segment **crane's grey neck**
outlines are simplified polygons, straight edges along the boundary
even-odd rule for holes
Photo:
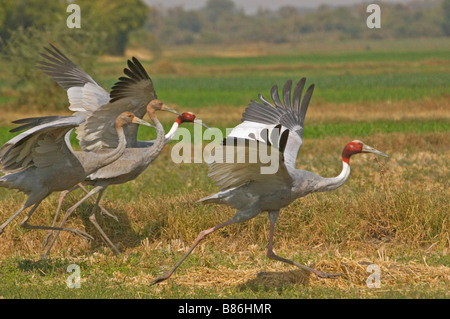
[[[85,166],[85,170],[88,174],[88,175],[96,171],[101,168],[110,164],[114,162],[122,156],[125,150],[127,143],[126,138],[123,127],[116,126],[116,129],[118,137],[118,143],[117,147],[109,151],[104,152],[104,151],[93,154],[89,154],[90,161],[88,160]]]
[[[152,146],[146,148],[146,158],[149,164],[150,162],[154,160],[162,150],[166,143],[166,138],[164,129],[162,125],[156,117],[156,116],[152,118],[152,119],[156,127],[157,134],[157,138],[154,141],[153,145],[150,145]]]
[[[164,143],[165,145],[169,143],[173,138],[179,126],[179,123],[175,122],[167,134],[165,134],[165,138]],[[148,148],[154,145],[154,144],[156,140],[152,140],[148,141],[137,141],[137,147],[140,148]]]
[[[343,185],[348,178],[350,174],[350,166],[347,162],[343,161],[342,160],[343,167],[341,172],[338,176],[330,178],[324,178],[322,177],[315,186],[315,191],[317,192],[328,191],[334,190]]]

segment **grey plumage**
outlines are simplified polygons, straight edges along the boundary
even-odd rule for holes
[[[54,122],[61,119],[67,118],[67,116],[43,116],[45,117],[25,118],[21,119],[12,121],[13,124],[21,124],[23,125],[17,127],[10,130],[11,133],[23,131],[29,129],[33,127],[52,122]]]
[[[147,113],[147,105],[152,101],[158,101],[151,79],[141,63],[134,57],[128,61],[124,73],[112,87],[110,94],[100,87],[92,78],[79,68],[52,45],[53,50],[47,49],[50,55],[42,55],[46,60],[40,63],[47,67],[43,70],[67,91],[71,105],[69,109],[75,111],[74,115],[85,116],[86,120],[77,127],[76,132],[82,149],[86,151],[95,151],[108,149],[116,145],[116,134],[112,124],[112,119],[114,115],[124,110],[129,110],[141,118]],[[128,127],[125,132],[127,141],[127,149],[117,161],[94,172],[85,178],[84,184],[93,186],[91,191],[69,210],[72,211],[85,200],[98,193],[96,203],[91,212],[91,220],[114,251],[118,254],[118,250],[96,223],[94,213],[104,191],[109,185],[125,183],[138,177],[157,157],[163,148],[173,136],[179,124],[186,122],[195,122],[195,115],[191,113],[184,113],[180,115],[176,112],[164,105],[162,109],[179,115],[170,132],[170,136],[164,136],[164,130],[156,117],[151,117],[156,124],[158,136],[155,141],[137,142],[137,127]],[[52,246],[56,239],[56,234],[44,256],[48,256]],[[63,192],[60,198],[58,208],[59,208],[67,192]],[[108,215],[115,217],[104,209],[100,207]],[[41,118],[35,121],[46,121]],[[55,215],[55,222],[59,211]],[[31,125],[30,121],[26,124]]]
[[[270,225],[267,257],[294,265],[325,278],[336,278],[339,274],[325,273],[276,255],[273,250],[273,238],[275,224],[281,209],[287,206],[295,200],[313,192],[333,190],[342,185],[348,177],[350,172],[349,163],[349,156],[363,152],[369,152],[385,156],[386,155],[358,141],[352,141],[345,148],[342,156],[343,168],[339,176],[332,178],[325,178],[308,171],[296,169],[295,164],[298,152],[302,144],[304,122],[309,103],[314,89],[314,85],[309,86],[302,99],[302,94],[306,79],[302,78],[297,84],[291,101],[291,93],[292,81],[288,80],[283,87],[281,101],[276,84],[272,87],[271,92],[273,104],[266,100],[263,96],[259,95],[261,102],[251,101],[242,116],[242,123],[235,127],[213,155],[215,160],[210,163],[209,177],[220,187],[220,191],[197,201],[206,204],[214,203],[227,205],[238,210],[232,218],[216,226],[200,232],[193,244],[174,267],[163,275],[153,280],[151,284],[155,284],[170,277],[204,237],[216,230],[232,224],[246,221],[264,212],[268,213]],[[251,158],[252,153],[261,155],[261,146],[268,148],[271,154],[277,155],[273,159],[271,164],[275,164],[276,170],[270,173],[264,173],[262,169],[268,164],[261,160],[242,162],[236,161],[226,162],[226,154],[231,151],[238,154],[244,154],[246,158]]]
[[[85,117],[86,121],[76,128],[77,138],[84,150],[89,151],[105,148],[117,147],[117,135],[114,128],[114,119],[124,111],[129,111],[142,119],[146,113],[146,107],[149,102],[157,98],[152,81],[140,62],[134,57],[127,62],[128,68],[123,69],[126,76],[120,77],[109,93],[99,85],[88,75],[52,44],[50,48],[44,48],[46,53],[40,54],[44,59],[38,62],[38,68],[48,75],[67,91],[70,104],[69,109],[75,112],[74,115]],[[137,126],[133,125],[126,128],[127,147],[136,147]]]
[[[150,125],[126,111],[117,117],[115,122],[119,141],[116,148],[107,151],[86,153],[82,151],[73,151],[67,138],[70,131],[84,121],[83,117],[71,116],[63,117],[52,122],[36,126],[18,135],[3,145],[0,149],[0,162],[5,175],[0,178],[0,186],[19,190],[28,195],[25,204],[5,222],[0,227],[1,234],[6,226],[25,209],[33,205],[27,216],[21,224],[24,228],[65,230],[74,232],[85,237],[91,237],[79,230],[29,225],[27,222],[42,200],[47,197],[50,193],[67,189],[84,180],[86,176],[102,167],[115,161],[124,152],[126,143],[123,126],[135,123]]]
[[[38,62],[38,68],[42,70],[45,73],[49,75],[60,85],[67,91],[69,88],[76,87],[83,87],[87,82],[97,86],[98,85],[90,76],[80,69],[60,51],[55,46],[50,44],[51,48],[43,48],[48,53],[40,53],[44,60]]]

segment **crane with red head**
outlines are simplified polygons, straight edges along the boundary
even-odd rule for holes
[[[217,230],[230,225],[246,221],[267,211],[270,223],[267,253],[269,258],[290,264],[313,273],[322,278],[337,278],[340,274],[323,272],[277,255],[273,250],[273,240],[275,225],[281,209],[287,206],[297,199],[314,192],[331,191],[341,186],[348,178],[350,174],[350,156],[361,153],[371,153],[383,156],[388,156],[358,140],[354,140],[346,145],[342,153],[342,171],[338,176],[329,178],[320,176],[312,172],[295,168],[298,151],[302,144],[304,122],[309,103],[314,89],[314,84],[310,86],[302,97],[306,79],[302,78],[298,81],[291,99],[292,80],[287,81],[283,88],[282,101],[279,96],[277,86],[272,86],[271,93],[273,104],[259,94],[260,102],[252,101],[245,110],[242,119],[242,123],[236,126],[224,140],[218,153],[224,157],[214,157],[214,161],[210,161],[209,177],[221,187],[220,191],[197,201],[206,204],[213,203],[227,205],[238,210],[234,216],[225,222],[200,232],[192,245],[177,263],[169,271],[153,280],[150,284],[155,284],[169,278],[201,241],[208,235]],[[226,154],[242,154],[246,155],[261,152],[261,147],[270,148],[272,154],[276,154],[276,170],[269,173],[263,173],[262,169],[267,164],[260,158],[256,161],[227,161]],[[252,158],[257,159],[257,155]]]
[[[63,200],[68,193],[79,187],[83,188],[87,193],[84,197],[67,210],[59,228],[63,228],[67,219],[75,209],[92,196],[97,195],[97,199],[89,217],[89,219],[116,254],[120,252],[96,221],[95,211],[99,205],[103,213],[117,220],[117,217],[110,213],[100,205],[100,200],[106,188],[111,185],[125,183],[138,177],[158,156],[164,147],[171,140],[180,124],[189,122],[202,125],[208,128],[190,112],[180,114],[158,99],[151,79],[139,60],[134,57],[128,61],[124,73],[113,86],[110,93],[104,89],[53,45],[49,48],[45,48],[46,53],[41,54],[44,59],[39,62],[40,69],[50,76],[61,86],[66,90],[70,104],[69,109],[74,112],[73,116],[81,119],[80,124],[76,128],[76,136],[83,151],[90,152],[106,152],[117,146],[117,134],[114,129],[114,120],[116,116],[125,110],[133,112],[137,118],[142,118],[147,114],[156,126],[157,138],[151,141],[137,141],[137,126],[128,126],[124,131],[126,142],[126,148],[119,158],[112,163],[90,173],[83,182],[61,193],[56,214],[52,225],[54,229]],[[15,121],[22,126],[13,129],[17,131],[32,128],[38,125],[50,125],[61,117],[55,116],[32,118]],[[167,111],[179,115],[166,135],[162,125],[156,117],[156,111]],[[43,257],[47,257],[57,238],[58,230]],[[43,249],[47,246],[49,238],[52,233],[51,230],[44,241]],[[86,190],[82,184],[94,186],[90,191]]]

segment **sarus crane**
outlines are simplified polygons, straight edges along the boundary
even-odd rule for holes
[[[64,230],[73,232],[84,237],[90,238],[90,236],[76,229],[60,228],[55,228],[44,226],[37,226],[28,224],[28,220],[35,211],[43,199],[53,192],[68,189],[82,181],[90,174],[105,166],[114,162],[124,153],[126,145],[126,140],[123,127],[133,123],[151,126],[150,124],[137,117],[130,112],[124,112],[116,118],[114,126],[118,137],[117,145],[114,149],[90,152],[74,151],[70,145],[69,132],[80,124],[85,119],[74,116],[61,117],[50,124],[39,125],[20,134],[4,144],[0,149],[0,162],[2,166],[2,171],[7,174],[0,178],[0,186],[18,190],[29,195],[24,205],[5,222],[0,227],[0,235],[9,223],[28,207],[33,206],[21,224],[22,227],[29,229],[45,229]]]
[[[197,201],[206,204],[214,203],[227,205],[238,210],[234,216],[228,220],[213,227],[200,232],[192,245],[175,265],[169,271],[153,280],[151,285],[168,279],[201,241],[206,236],[217,230],[230,225],[246,221],[264,212],[268,212],[270,224],[267,253],[269,258],[293,265],[310,272],[322,278],[335,278],[341,274],[326,273],[298,263],[275,254],[273,250],[273,240],[275,225],[281,209],[287,206],[295,200],[314,192],[330,191],[338,188],[348,179],[350,172],[350,156],[361,153],[372,153],[384,156],[388,156],[356,139],[345,146],[342,155],[342,171],[338,176],[330,178],[322,177],[312,172],[296,169],[295,165],[298,152],[302,144],[305,115],[314,89],[314,85],[309,86],[302,100],[302,93],[307,79],[302,78],[297,83],[291,98],[292,80],[288,80],[283,88],[282,95],[283,103],[279,97],[278,88],[275,84],[271,90],[273,105],[261,95],[257,95],[261,102],[251,101],[242,116],[242,123],[235,127],[218,148],[224,156],[230,151],[234,154],[251,154],[258,151],[263,144],[278,154],[278,168],[274,174],[262,174],[261,170],[265,165],[260,159],[254,162],[248,161],[244,163],[222,160],[216,160],[210,163],[209,177],[222,188],[219,192]]]
[[[76,130],[81,148],[86,151],[91,151],[107,149],[114,147],[114,133],[111,129],[111,122],[114,115],[122,110],[128,109],[142,118],[146,112],[146,105],[151,101],[158,99],[151,79],[141,63],[134,57],[126,63],[128,67],[124,69],[124,75],[113,86],[110,94],[54,46],[50,44],[51,48],[45,48],[47,54],[40,54],[45,59],[39,62],[39,67],[66,90],[70,104],[69,110],[75,111],[74,115],[88,118]],[[62,227],[70,214],[86,200],[92,196],[98,194],[95,205],[92,209],[89,219],[116,254],[120,252],[98,224],[95,215],[96,209],[99,205],[103,212],[117,220],[117,218],[98,204],[105,190],[109,185],[126,183],[138,177],[157,157],[163,148],[173,137],[179,125],[185,122],[191,122],[208,127],[191,112],[180,114],[170,108],[170,111],[179,115],[169,132],[165,136],[163,129],[157,132],[157,139],[152,141],[137,141],[137,128],[133,127],[125,132],[127,140],[127,148],[115,165],[107,166],[89,175],[83,183],[94,187],[79,201],[67,210],[60,227]],[[23,119],[15,122],[23,125],[14,130],[20,130],[44,123],[50,123],[59,117],[44,117]],[[62,192],[53,224],[54,225],[63,200],[67,192],[75,189],[82,184]],[[47,257],[58,236],[59,232],[54,237],[43,257]],[[48,242],[50,232],[44,241],[44,249]]]

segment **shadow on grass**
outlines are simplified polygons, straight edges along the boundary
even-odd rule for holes
[[[161,232],[167,225],[167,217],[164,213],[159,215],[151,222],[147,222],[144,227],[137,230],[132,224],[126,211],[121,208],[116,208],[112,205],[106,205],[102,203],[104,207],[109,213],[117,218],[117,220],[103,213],[100,208],[97,208],[95,214],[97,222],[101,228],[115,246],[122,252],[126,249],[139,246],[144,239],[150,237],[150,239],[160,236]],[[89,242],[90,247],[89,252],[96,252],[104,248],[111,249],[111,248],[98,230],[89,219],[94,203],[88,201],[81,204],[69,218],[69,220],[80,220],[84,227],[76,226],[69,226],[67,222],[64,227],[77,228],[93,237]],[[57,219],[55,226],[60,227],[65,211],[72,205],[76,203],[75,196],[79,196],[80,193],[71,196],[70,200],[66,200],[64,205]],[[47,250],[48,246],[56,233],[54,230],[52,235],[48,241],[46,248],[43,252]],[[50,259],[54,253],[54,247],[49,255]]]
[[[282,289],[287,286],[296,285],[301,285],[305,286],[309,284],[311,273],[301,269],[297,269],[299,270],[294,270],[278,272],[262,272],[258,273],[256,278],[250,280],[238,286],[239,290],[244,290],[249,289],[253,291],[263,291],[277,289]]]
[[[137,229],[133,226],[127,213],[122,209],[116,209],[110,205],[103,206],[113,215],[117,217],[118,221],[102,213],[100,209],[97,209],[95,214],[97,222],[111,241],[121,252],[128,248],[133,248],[139,246],[144,239],[148,237],[151,242],[154,238],[159,238],[166,227],[168,223],[167,218],[167,214],[156,212],[151,221],[148,221]],[[84,231],[95,238],[90,242],[91,250],[95,251],[102,247],[110,248],[97,229],[89,220],[89,216],[93,207],[92,203],[83,203],[79,208],[79,217],[82,221],[85,228]]]
[[[126,248],[130,248],[139,246],[141,242],[146,237],[146,232],[138,232],[134,230],[127,214],[122,210],[107,206],[106,209],[113,215],[117,217],[118,221],[105,214],[104,215],[98,207],[95,214],[97,222],[108,237],[117,248],[121,251]],[[104,239],[93,223],[89,220],[89,216],[93,207],[91,203],[81,204],[79,209],[82,221],[86,232],[95,239],[90,242],[92,251],[98,250],[101,247],[111,248]]]
[[[64,259],[58,259],[54,260],[48,259],[40,259],[36,261],[28,259],[17,260],[17,268],[23,272],[31,272],[36,273],[42,276],[46,276],[46,275],[58,273],[62,273],[66,272],[67,265],[71,263]]]

